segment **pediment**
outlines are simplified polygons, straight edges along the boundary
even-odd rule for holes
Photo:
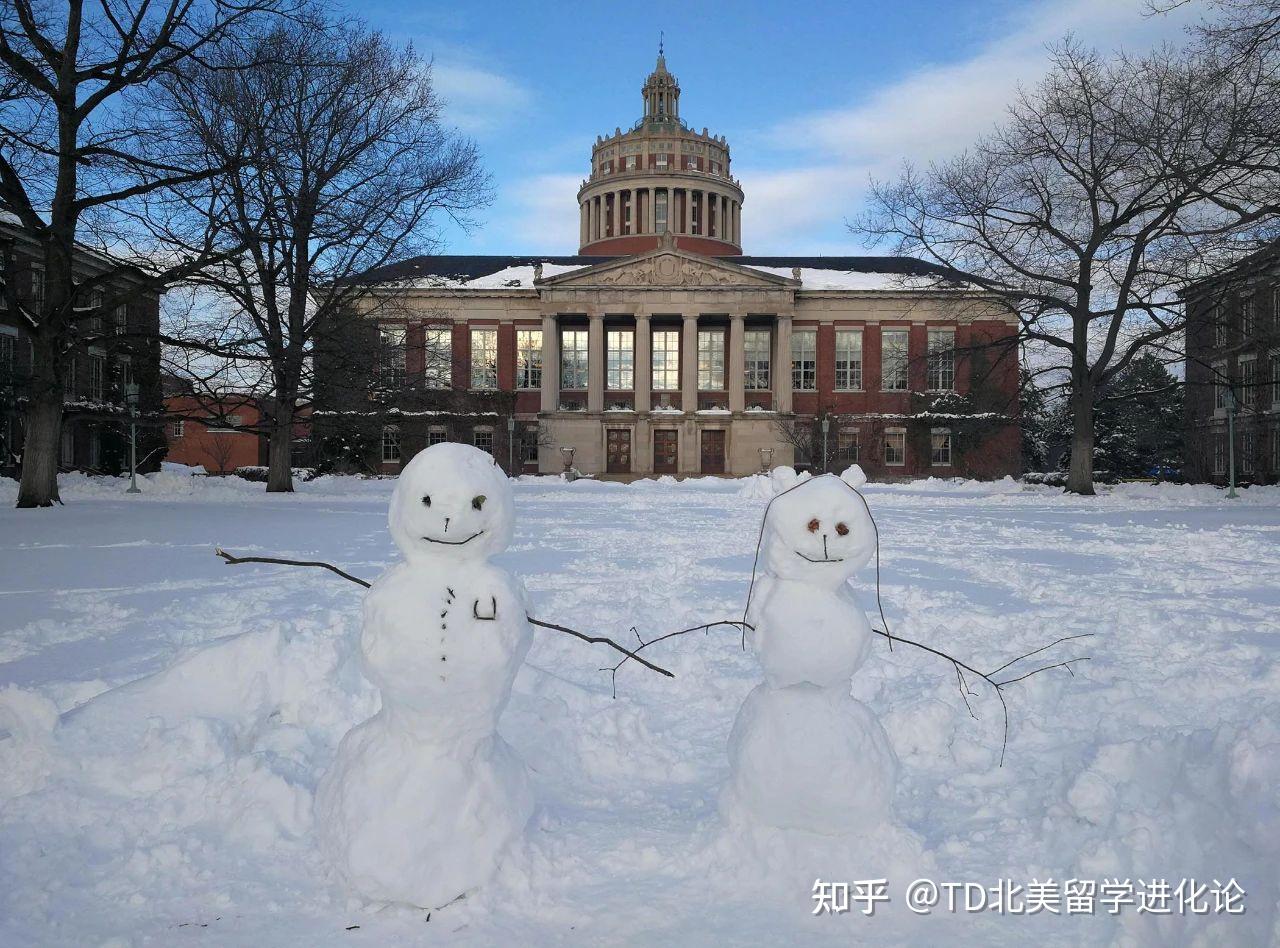
[[[589,287],[745,287],[780,289],[797,286],[798,282],[715,258],[678,250],[659,249],[647,253],[613,260],[538,281],[537,286],[552,288]]]

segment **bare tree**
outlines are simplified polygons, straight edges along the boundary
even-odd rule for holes
[[[157,288],[169,279],[197,270],[213,252],[212,246],[190,246],[186,255],[167,258],[165,264],[100,256],[95,261],[95,274],[77,282],[75,261],[87,242],[102,250],[118,250],[131,205],[178,185],[205,179],[216,170],[172,141],[165,161],[152,160],[149,135],[165,131],[142,121],[132,104],[132,93],[185,65],[193,66],[253,27],[263,14],[277,9],[279,0],[97,0],[6,0],[0,7],[0,201],[40,245],[45,283],[43,299],[22,301],[12,285],[3,286],[6,301],[30,331],[33,359],[18,507],[48,506],[58,501],[57,464],[63,405],[63,364],[71,349],[88,341],[85,325],[120,302],[110,295],[123,275]],[[102,294],[101,304],[90,304],[94,294]]]
[[[359,276],[392,260],[428,251],[437,245],[434,223],[439,213],[466,224],[465,215],[488,200],[488,180],[480,168],[475,146],[442,125],[441,105],[432,88],[430,68],[416,54],[363,27],[331,22],[314,9],[277,25],[251,48],[220,57],[217,70],[188,70],[164,83],[163,101],[175,124],[208,151],[210,163],[228,169],[205,192],[193,192],[188,207],[213,233],[228,232],[248,250],[200,273],[192,283],[221,297],[228,305],[201,325],[174,332],[171,341],[240,367],[255,366],[269,440],[268,491],[292,491],[290,453],[295,414],[308,397],[311,353],[319,335],[380,305],[361,284]],[[245,141],[251,144],[247,162],[233,161]]]
[[[1236,199],[1257,184],[1255,163],[1272,158],[1274,145],[1253,133],[1264,83],[1240,81],[1197,53],[1162,50],[1148,57],[1106,59],[1068,43],[1055,51],[1051,73],[1037,88],[1019,95],[1005,122],[963,155],[920,172],[908,166],[899,181],[874,185],[872,213],[859,225],[864,233],[968,274],[980,285],[1001,295],[1019,314],[1023,342],[1055,354],[1070,394],[1073,435],[1067,491],[1093,494],[1094,406],[1097,392],[1146,348],[1176,338],[1185,324],[1178,291],[1232,252],[1272,212]]]

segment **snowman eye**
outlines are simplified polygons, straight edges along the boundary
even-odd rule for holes
[[[809,521],[807,525],[807,529],[811,532],[816,532],[820,527],[820,521],[816,518],[814,518]]]
[[[487,499],[485,495],[478,495],[472,499],[472,507],[476,510],[481,510],[486,499]]]
[[[425,507],[431,507],[431,499],[429,495],[424,495],[422,498],[422,502]]]
[[[849,533],[849,529],[846,524],[842,523],[838,523],[836,527],[836,531],[840,536],[844,536]]]

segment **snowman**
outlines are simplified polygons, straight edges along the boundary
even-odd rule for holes
[[[722,798],[722,809],[731,823],[801,830],[829,837],[871,833],[888,824],[897,764],[885,732],[870,710],[850,695],[850,678],[867,658],[873,632],[847,581],[876,553],[876,530],[867,505],[856,490],[866,479],[856,465],[840,476],[825,475],[809,479],[775,496],[766,511],[760,556],[761,574],[754,585],[748,611],[752,642],[766,679],[748,695],[737,716],[729,742],[731,776]]]
[[[361,644],[364,673],[381,691],[381,711],[346,734],[317,790],[315,812],[322,846],[348,885],[367,899],[439,907],[484,884],[495,872],[504,852],[523,831],[534,807],[525,766],[495,730],[531,641],[523,586],[489,559],[509,545],[513,523],[513,495],[507,478],[490,455],[465,444],[441,443],[420,452],[403,469],[391,500],[389,529],[404,558],[373,583],[365,598]]]

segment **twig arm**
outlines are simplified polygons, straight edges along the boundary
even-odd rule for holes
[[[350,581],[369,589],[372,584],[364,580],[354,576],[331,564],[320,561],[302,561],[268,557],[238,557],[219,548],[215,549],[216,554],[230,565],[237,565],[247,563],[257,563],[324,568]]]

